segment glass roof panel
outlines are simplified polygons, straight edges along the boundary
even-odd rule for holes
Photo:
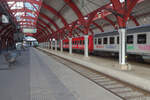
[[[26,2],[25,5],[26,8],[30,10],[36,11],[36,7],[35,9],[32,4],[28,2]]]
[[[22,2],[17,2],[9,9],[20,9],[24,8],[24,3]]]
[[[21,27],[25,25],[23,24],[27,25],[26,24],[30,26],[35,25],[36,22],[38,18],[38,13],[40,10],[40,6],[42,5],[34,4],[35,1],[38,2],[36,1],[41,2],[38,4],[42,4],[42,0],[29,0],[31,1],[26,2],[26,0],[18,0],[20,1],[14,0],[9,0],[7,3],[10,8],[10,10],[13,10],[12,13],[16,18],[17,21],[20,22]],[[32,19],[29,17],[32,17],[36,19]],[[16,10],[19,9],[18,11]],[[28,11],[29,10],[31,11]]]
[[[29,12],[26,13],[28,16],[35,17],[35,15]]]

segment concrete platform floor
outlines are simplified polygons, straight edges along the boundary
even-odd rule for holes
[[[68,52],[63,52],[47,49],[39,48],[46,51],[47,51],[51,53],[67,59],[80,64],[88,67],[101,72],[114,77],[120,80],[122,80],[129,83],[141,88],[146,89],[144,90],[150,91],[150,65],[148,64],[143,64],[135,62],[128,62],[131,64],[132,68],[132,70],[130,71],[124,71],[120,70],[118,62],[118,60],[106,58],[95,56],[90,56],[87,58],[82,55],[84,54],[74,53],[70,55]]]
[[[122,100],[100,87],[96,85],[96,84],[81,76],[64,65],[58,62],[57,62],[51,57],[35,49],[31,48],[22,53],[22,54],[17,60],[17,62],[13,67],[11,70],[0,70],[0,100]],[[1,59],[0,65],[0,67],[3,63]]]

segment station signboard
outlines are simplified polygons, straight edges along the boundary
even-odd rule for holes
[[[37,29],[35,28],[23,28],[23,33],[36,33],[37,31]]]

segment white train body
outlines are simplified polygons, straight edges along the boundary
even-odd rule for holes
[[[127,40],[126,48],[128,49],[126,49],[128,54],[131,54],[140,55],[145,59],[150,59],[150,26],[141,26],[143,27],[139,27],[127,29],[126,42]],[[94,44],[94,51],[98,51],[100,52],[104,51],[107,52],[118,53],[119,49],[119,35],[118,31],[115,31],[111,32],[106,32],[99,34],[97,34],[95,35],[93,40]]]

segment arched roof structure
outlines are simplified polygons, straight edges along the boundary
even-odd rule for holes
[[[37,29],[37,33],[32,35],[32,36],[33,36],[41,41],[47,41],[49,37],[50,38],[63,39],[64,37],[65,36],[70,37],[74,36],[74,34],[80,35],[85,34],[95,34],[95,30],[98,29],[99,32],[102,32],[107,31],[108,27],[110,29],[117,30],[118,28],[127,27],[129,22],[133,24],[132,25],[137,26],[141,25],[140,19],[141,17],[149,15],[150,11],[148,8],[150,2],[149,0],[4,0],[2,1],[5,5],[5,9],[7,5],[8,12],[10,12],[13,17],[15,21],[13,21],[17,23],[20,25],[20,29],[27,28],[35,28]],[[29,33],[25,35],[30,35],[32,34]],[[39,38],[42,37],[42,40]],[[143,9],[147,8],[146,10]],[[0,30],[3,31],[3,29]]]

